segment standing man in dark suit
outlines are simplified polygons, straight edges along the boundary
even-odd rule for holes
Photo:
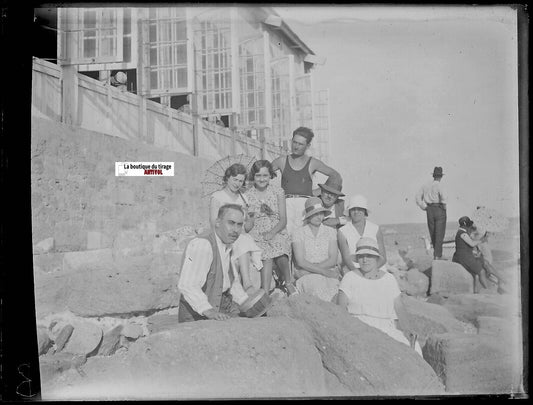
[[[446,213],[446,203],[447,199],[441,184],[441,180],[444,174],[442,167],[435,167],[433,173],[433,181],[429,182],[422,186],[416,195],[416,202],[419,207],[426,212],[429,232],[434,251],[434,260],[442,260],[442,246],[445,234],[447,216]]]

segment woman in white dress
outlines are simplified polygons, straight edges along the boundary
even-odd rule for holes
[[[350,217],[351,221],[339,228],[337,237],[339,250],[340,250],[343,264],[343,274],[350,270],[355,271],[360,266],[355,259],[355,253],[356,245],[361,237],[369,237],[375,239],[378,244],[380,253],[380,257],[378,261],[378,268],[386,265],[387,261],[386,252],[382,233],[378,225],[368,220],[368,206],[367,199],[361,195],[350,196],[349,202],[345,211],[345,215]]]
[[[261,250],[247,232],[253,228],[254,224],[254,213],[248,210],[248,202],[245,197],[241,192],[247,173],[243,164],[235,163],[228,167],[225,172],[223,179],[226,187],[212,194],[210,202],[210,224],[213,230],[214,228],[219,208],[223,205],[228,203],[241,205],[245,214],[245,222],[243,231],[237,240],[234,242],[232,254],[236,266],[241,276],[244,289],[248,292],[253,288],[250,276],[250,269],[253,265],[257,270],[261,269],[263,265],[261,259]]]
[[[358,270],[346,272],[340,284],[337,299],[338,305],[345,309],[351,314],[367,324],[382,331],[398,341],[410,346],[409,340],[397,327],[397,315],[394,304],[399,305],[398,299],[401,293],[396,280],[393,275],[379,268],[378,263],[381,256],[376,239],[363,237],[356,244],[356,259],[359,265]],[[420,346],[417,342],[414,347],[417,352],[422,355]]]

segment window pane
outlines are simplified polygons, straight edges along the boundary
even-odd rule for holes
[[[124,37],[123,40],[123,58],[124,62],[131,62],[131,38],[129,37]]]
[[[158,72],[156,71],[151,71],[150,76],[150,88],[158,88]]]
[[[153,66],[158,64],[157,57],[157,48],[153,47],[154,48],[150,48],[150,65]]]
[[[150,42],[156,42],[157,40],[157,29],[156,24],[150,24],[149,29],[149,38]]]
[[[176,51],[177,55],[176,56],[176,60],[178,64],[186,64],[187,62],[187,48],[186,44],[178,44],[176,47]]]
[[[188,83],[187,76],[187,69],[185,68],[180,68],[178,69],[177,70],[177,76],[178,84],[177,82],[178,87],[187,87]]]
[[[84,11],[84,19],[83,17],[84,28],[95,28],[96,26],[96,11],[92,10],[94,11]]]
[[[96,56],[96,39],[92,38],[94,39],[88,38],[90,39],[85,39],[83,43],[84,45],[84,55],[82,55],[86,58],[91,58]]]
[[[178,40],[186,40],[187,36],[186,27],[186,21],[180,21],[176,22],[176,35]]]

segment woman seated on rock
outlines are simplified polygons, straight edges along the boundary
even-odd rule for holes
[[[324,214],[329,212],[322,204],[321,200],[317,197],[309,197],[305,203],[304,226],[298,228],[294,231],[292,244],[294,264],[294,276],[296,280],[296,287],[300,292],[314,295],[325,301],[331,301],[337,294],[340,276],[340,272],[337,266],[337,243],[336,232],[333,228],[323,225]]]
[[[472,239],[471,235],[475,228],[474,223],[469,217],[464,216],[459,219],[459,228],[456,234],[455,241],[456,250],[453,256],[452,261],[460,264],[472,275],[474,284],[473,287],[475,293],[479,292],[478,281],[482,286],[483,288],[487,288],[487,283],[486,272],[483,266],[483,261],[481,258],[474,255],[473,248],[483,243],[483,239],[478,240],[476,241]]]
[[[252,265],[258,270],[262,269],[261,250],[251,236],[247,233],[253,228],[254,222],[253,212],[249,212],[249,204],[245,197],[241,192],[247,174],[246,169],[243,164],[235,163],[227,168],[223,178],[224,188],[212,194],[210,202],[210,225],[214,229],[219,209],[223,204],[237,204],[243,207],[245,215],[245,222],[243,231],[233,245],[232,255],[234,259],[233,263],[238,270],[241,276],[244,289],[249,292],[254,290],[250,276],[250,266]]]
[[[384,266],[383,270],[387,269],[386,265],[387,259],[383,236],[379,226],[367,219],[369,213],[367,199],[360,194],[350,197],[345,213],[345,215],[349,217],[350,221],[338,229],[338,246],[342,257],[342,261],[344,265],[342,269],[343,273],[350,270],[355,271],[359,265],[355,259],[354,253],[358,240],[362,237],[369,237],[373,238],[377,241],[381,255],[379,259],[378,267]]]
[[[352,315],[371,326],[379,329],[401,343],[411,346],[409,340],[397,327],[397,314],[394,305],[400,305],[399,298],[401,293],[396,280],[392,274],[382,270],[378,266],[382,259],[377,241],[368,237],[361,237],[357,243],[355,255],[359,268],[354,271],[350,271],[344,275],[340,284],[337,300],[338,305],[347,310]],[[418,353],[422,354],[420,346],[417,342],[414,347]]]

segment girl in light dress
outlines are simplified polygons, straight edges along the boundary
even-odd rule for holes
[[[261,250],[247,232],[253,228],[254,224],[254,212],[250,211],[248,202],[241,191],[244,184],[247,172],[243,164],[235,163],[228,167],[225,171],[223,179],[225,185],[224,188],[212,194],[210,202],[210,224],[213,230],[214,228],[219,209],[222,205],[230,203],[241,205],[245,214],[245,221],[242,233],[234,243],[232,252],[233,262],[241,276],[243,287],[247,293],[254,290],[250,277],[250,273],[251,267],[255,267],[259,271],[263,266],[261,259]]]
[[[280,289],[288,295],[296,294],[296,290],[290,281],[290,267],[289,263],[290,245],[289,237],[286,228],[287,218],[286,214],[285,195],[281,187],[271,184],[270,180],[276,176],[269,160],[257,160],[251,168],[249,178],[253,183],[253,187],[246,191],[245,195],[250,207],[250,212],[254,213],[254,223],[250,233],[257,245],[261,248],[263,265],[261,272],[261,288],[269,292],[272,281],[273,262],[281,272],[279,275],[280,283]]]
[[[351,314],[367,324],[380,330],[401,343],[411,346],[409,339],[397,327],[397,314],[394,306],[400,304],[397,300],[401,293],[396,280],[393,275],[380,269],[378,265],[381,256],[377,241],[368,237],[361,237],[357,243],[355,255],[359,268],[354,271],[348,271],[344,276],[340,284],[337,299],[338,305],[345,309]],[[421,346],[416,341],[413,348],[422,356]]]

